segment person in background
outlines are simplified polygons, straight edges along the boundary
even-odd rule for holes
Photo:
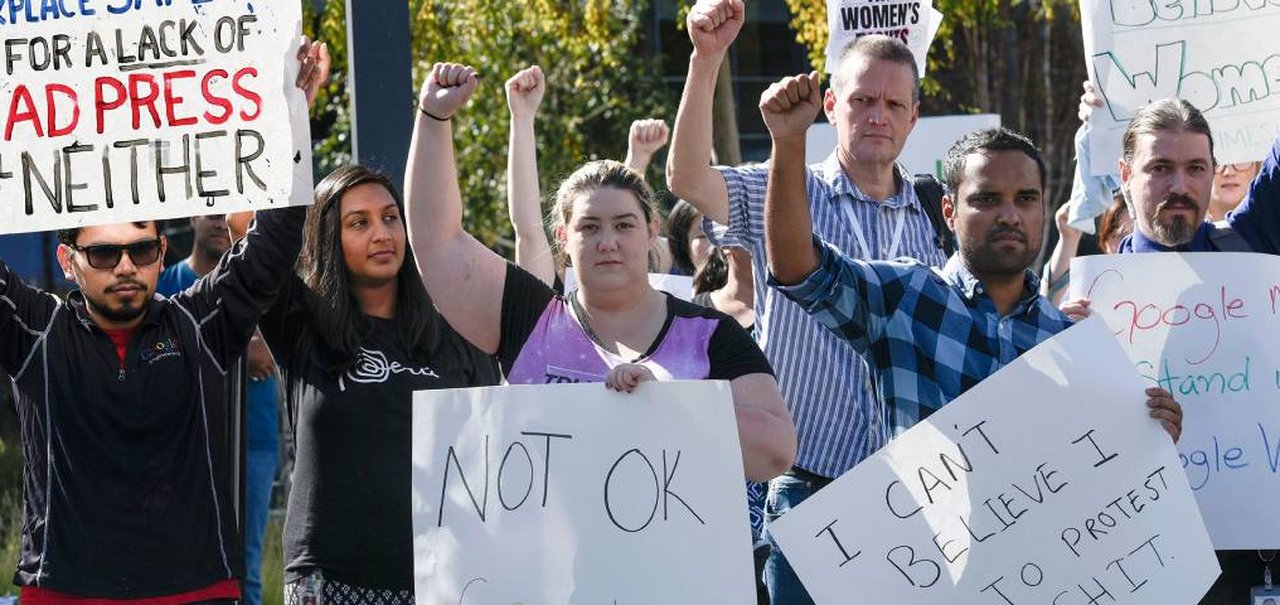
[[[1063,204],[1055,214],[1056,224],[1059,234],[1058,240],[1041,276],[1041,294],[1048,298],[1056,305],[1060,304],[1069,288],[1070,278],[1069,270],[1071,259],[1078,255],[1079,247],[1084,234],[1069,223],[1070,204]],[[1132,222],[1122,193],[1118,189],[1113,195],[1113,202],[1103,213],[1098,222],[1097,237],[1100,249],[1106,254],[1118,254],[1120,241],[1132,231]]]

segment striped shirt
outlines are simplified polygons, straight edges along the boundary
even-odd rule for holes
[[[850,259],[814,237],[820,252],[818,267],[800,284],[780,287],[770,276],[769,283],[810,312],[819,322],[854,346],[873,367],[878,395],[885,404],[895,435],[909,428],[1041,342],[1070,327],[1072,321],[1038,293],[1039,278],[1026,270],[1023,294],[1009,314],[1001,315],[982,284],[971,274],[956,255],[941,272],[912,260],[866,263]]]
[[[713,244],[745,247],[752,255],[755,279],[755,307],[759,342],[774,369],[798,432],[799,446],[795,466],[819,475],[836,478],[881,447],[890,438],[865,365],[855,350],[842,339],[828,331],[783,295],[766,287],[767,261],[764,243],[764,202],[768,173],[767,166],[761,165],[739,168],[718,168],[727,182],[729,202],[728,228],[703,225]],[[936,234],[911,185],[911,175],[901,165],[896,169],[903,184],[899,193],[880,203],[867,196],[845,175],[834,152],[824,162],[808,167],[807,192],[815,233],[850,254],[864,255],[857,233],[862,233],[871,260],[907,256],[940,267],[946,260],[934,241]],[[892,250],[900,219],[902,226],[897,250]]]

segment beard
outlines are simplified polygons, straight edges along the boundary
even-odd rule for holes
[[[1165,200],[1158,204],[1155,211],[1150,218],[1153,238],[1157,243],[1169,247],[1179,246],[1191,242],[1199,228],[1199,222],[1188,220],[1185,216],[1179,215],[1170,217],[1166,222],[1162,222],[1159,215],[1161,211],[1174,205],[1190,207],[1199,210],[1199,206],[1192,198],[1179,194],[1170,194]]]
[[[983,241],[962,247],[962,255],[970,272],[977,276],[1021,276],[1035,260],[1039,253],[1039,246],[1032,246],[1027,235],[1020,230],[995,228],[988,233]],[[1014,233],[1020,236],[1025,249],[1019,251],[1011,252],[997,249],[998,243],[995,238],[1002,233]]]
[[[99,298],[91,296],[85,291],[85,301],[94,313],[103,318],[114,323],[125,323],[130,322],[140,317],[145,313],[151,293],[150,289],[144,289],[144,295],[139,298],[138,302],[124,302],[113,306],[108,303],[105,296]]]

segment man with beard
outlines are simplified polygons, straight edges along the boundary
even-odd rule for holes
[[[1119,253],[1168,252],[1255,252],[1280,255],[1280,137],[1275,141],[1271,151],[1238,207],[1219,223],[1204,222],[1211,200],[1215,169],[1214,144],[1209,124],[1199,110],[1182,99],[1163,99],[1139,109],[1124,131],[1120,167],[1121,186],[1135,224],[1132,234],[1121,242]],[[1269,554],[1251,550],[1219,550],[1217,554],[1222,573],[1199,603],[1209,605],[1249,602],[1250,587],[1262,580]],[[1090,314],[1087,298],[1066,302],[1061,309],[1073,318]]]
[[[153,220],[60,230],[57,257],[65,276],[78,286],[64,301],[23,282],[0,260],[0,364],[12,377],[24,456],[22,545],[14,580],[24,604],[144,603],[155,605],[199,602],[229,603],[240,597],[244,564],[226,438],[229,419],[224,405],[227,368],[243,355],[261,315],[272,303],[301,251],[305,207],[293,207],[259,213],[253,226],[197,285],[169,298],[154,295],[167,242]],[[297,54],[300,65],[296,83],[311,101],[327,78],[329,59],[323,44],[304,41]]]
[[[1044,213],[1045,166],[1039,151],[1027,138],[1005,129],[986,129],[964,136],[947,152],[943,176],[950,192],[941,200],[944,217],[956,234],[959,250],[940,271],[914,260],[862,261],[848,257],[815,235],[805,201],[804,137],[819,108],[817,73],[783,79],[766,90],[759,106],[774,143],[765,206],[765,233],[771,284],[858,350],[876,375],[877,394],[889,411],[895,431],[904,431],[1023,353],[1071,325],[1070,320],[1038,293],[1038,278],[1028,269],[1041,250]],[[1175,441],[1181,432],[1181,408],[1167,391],[1148,387],[1146,394],[1151,416],[1159,420]]]

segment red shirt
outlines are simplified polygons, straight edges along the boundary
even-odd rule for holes
[[[129,341],[137,328],[127,328],[125,329],[106,329],[102,330],[109,336],[115,346],[120,366],[123,369],[125,365],[125,358]]]
[[[195,602],[220,599],[239,599],[241,595],[239,580],[233,578],[220,581],[208,587],[173,595],[132,599],[116,599],[78,596],[33,586],[23,586],[20,591],[19,602],[26,605],[179,605]]]

